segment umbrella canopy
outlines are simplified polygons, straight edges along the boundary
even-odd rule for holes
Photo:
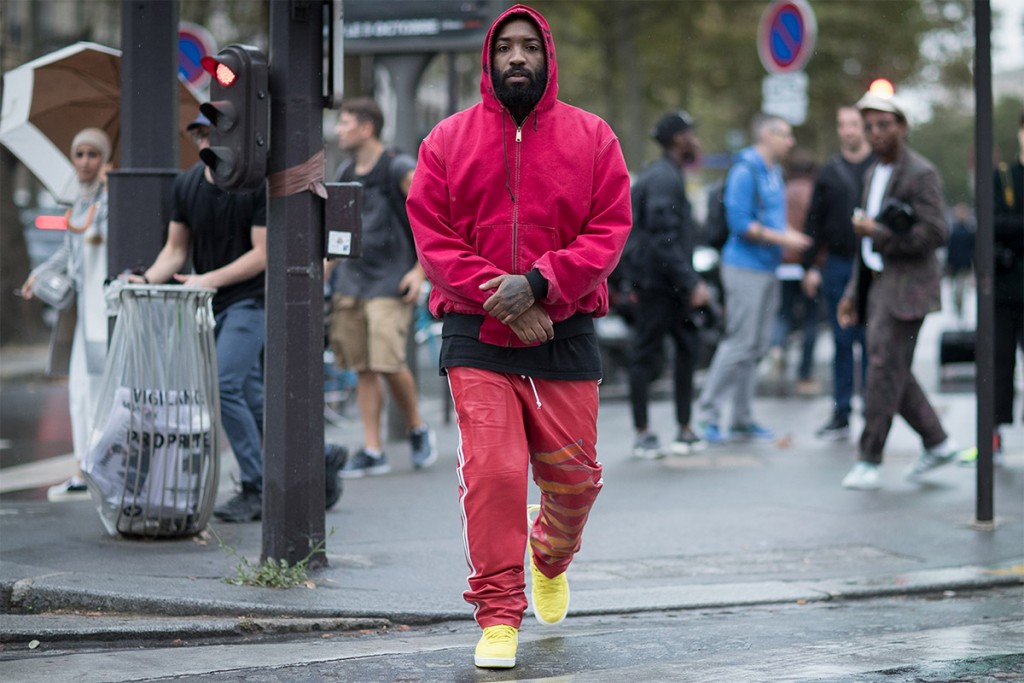
[[[75,194],[75,173],[70,157],[70,145],[77,132],[86,127],[102,128],[109,135],[113,148],[113,163],[116,168],[119,161],[121,51],[93,43],[80,42],[15,68],[5,74],[2,108],[0,112],[0,141],[26,165],[58,201],[70,204]],[[178,77],[178,97],[179,167],[184,168],[198,161],[198,151],[186,135],[185,127],[197,115],[200,99],[196,92]]]

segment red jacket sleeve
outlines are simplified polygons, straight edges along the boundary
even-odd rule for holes
[[[551,303],[570,303],[595,290],[605,281],[617,264],[629,234],[632,222],[629,175],[618,141],[609,131],[608,139],[595,156],[593,172],[593,189],[588,216],[577,238],[565,248],[547,253],[538,259],[535,266],[549,283],[548,292],[544,301]]]

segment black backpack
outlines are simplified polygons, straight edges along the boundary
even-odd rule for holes
[[[405,204],[405,197],[402,193],[400,186],[402,178],[398,174],[394,162],[399,153],[391,147],[384,150],[384,156],[389,159],[389,182],[381,188],[387,198],[393,213],[398,219],[409,242],[414,245],[413,235]],[[335,178],[336,182],[351,182],[355,180],[354,160],[350,158],[343,161],[336,171]]]
[[[707,194],[707,216],[704,228],[703,243],[719,251],[723,248],[729,237],[729,230],[726,216],[725,199],[725,192],[728,175],[737,164],[746,164],[754,176],[755,201],[759,206],[760,200],[755,168],[746,161],[739,159],[731,166],[725,177],[711,185]]]

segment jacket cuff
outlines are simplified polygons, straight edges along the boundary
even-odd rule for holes
[[[538,269],[534,268],[526,273],[525,276],[528,282],[534,297],[535,301],[541,301],[547,296],[549,285],[548,281],[543,276]]]

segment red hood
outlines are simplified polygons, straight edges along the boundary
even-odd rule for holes
[[[541,99],[534,110],[543,111],[551,108],[556,100],[558,95],[556,54],[553,39],[549,25],[543,16],[536,10],[518,3],[501,14],[490,26],[483,44],[481,57],[482,69],[480,87],[483,103],[488,109],[501,110],[504,106],[495,95],[491,76],[492,64],[493,44],[497,27],[507,22],[510,18],[517,17],[525,18],[536,24],[540,31],[545,45],[547,77],[547,84]]]

